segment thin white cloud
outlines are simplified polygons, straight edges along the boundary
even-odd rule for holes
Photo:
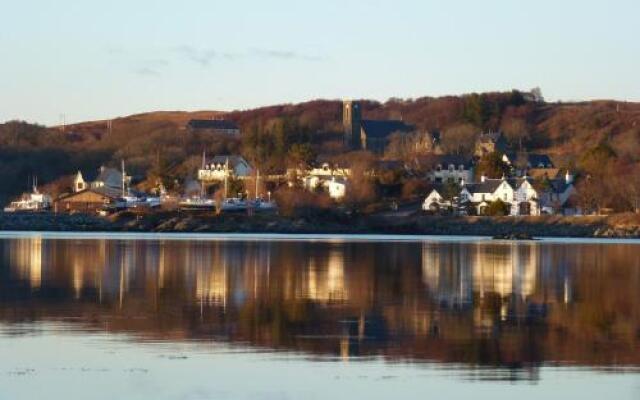
[[[286,60],[293,60],[314,61],[318,61],[322,59],[321,57],[304,54],[298,52],[292,51],[283,50],[265,49],[261,49],[257,48],[253,49],[253,53],[260,57],[267,58]]]

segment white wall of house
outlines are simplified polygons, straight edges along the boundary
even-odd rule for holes
[[[350,169],[346,168],[333,168],[328,165],[330,164],[325,163],[320,167],[316,167],[303,171],[299,170],[295,172],[299,176],[302,181],[303,187],[308,190],[314,190],[321,187],[328,190],[329,184],[335,178],[343,179],[348,177],[350,173]]]
[[[503,180],[499,187],[494,191],[492,195],[493,199],[492,201],[496,201],[499,199],[506,203],[513,203],[515,199],[515,191],[513,187],[505,180]]]
[[[470,201],[475,203],[479,203],[484,201],[489,202],[495,201],[499,199],[506,203],[510,203],[514,201],[515,192],[511,185],[505,180],[502,180],[499,186],[492,192],[478,192],[470,193],[465,187],[461,193],[461,197],[463,201]]]
[[[422,207],[423,211],[435,211],[444,207],[451,207],[451,201],[445,201],[441,194],[437,190],[433,189],[423,202]]]
[[[73,191],[75,192],[79,192],[88,188],[87,182],[84,179],[81,172],[79,171],[78,171],[74,179],[73,184]]]
[[[524,180],[517,188],[513,188],[508,181],[502,180],[499,186],[491,193],[475,192],[471,193],[466,186],[461,190],[460,197],[462,203],[473,202],[479,215],[481,214],[482,208],[499,199],[504,202],[510,205],[510,216],[529,215],[540,215],[543,211],[553,213],[561,212],[562,207],[573,193],[575,193],[575,187],[571,184],[567,185],[565,189],[562,193],[557,193],[550,190],[541,192],[534,188],[529,180]]]
[[[346,195],[347,187],[347,181],[343,180],[333,180],[328,182],[328,186],[329,196],[335,200],[339,200],[343,199]]]
[[[459,183],[464,182],[469,183],[473,182],[474,173],[472,168],[467,169],[463,166],[445,165],[439,165],[427,174],[427,178],[432,182],[443,183]]]
[[[476,210],[478,214],[482,214],[482,209],[490,203],[498,200],[498,199],[512,206],[509,214],[514,215],[514,209],[512,205],[515,201],[515,190],[506,179],[502,179],[498,187],[492,192],[475,192],[471,193],[466,187],[461,191],[460,196],[461,202],[471,202],[476,204]]]
[[[541,212],[539,200],[539,194],[529,181],[524,180],[520,185],[515,192],[515,200],[512,205],[511,210],[511,215],[540,215]]]
[[[198,170],[198,179],[205,181],[220,181],[226,178],[236,177],[237,178],[246,178],[251,176],[252,171],[250,166],[246,161],[242,160],[233,165],[227,167],[227,163],[209,164],[204,167],[206,168]]]

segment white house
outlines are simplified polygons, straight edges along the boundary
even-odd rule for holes
[[[84,174],[80,171],[77,172],[73,182],[73,191],[77,193],[78,192],[89,189],[99,189],[103,188],[110,189],[118,189],[122,188],[123,182],[123,177],[122,172],[116,169],[103,166],[101,166],[96,175],[91,176],[91,172],[85,172]],[[124,180],[127,185],[131,182],[131,177],[125,175]]]
[[[504,153],[501,160],[510,167],[516,176],[523,177],[527,175],[539,177],[545,176],[553,178],[558,171],[555,167],[553,162],[547,154],[521,153]]]
[[[490,179],[483,176],[479,183],[465,184],[462,189],[460,195],[460,199],[461,203],[471,205],[475,208],[478,215],[484,214],[486,208],[492,202],[499,200],[511,206],[515,200],[515,191],[513,187],[505,177],[501,179]]]
[[[251,166],[243,157],[235,155],[216,155],[211,160],[204,162],[202,167],[198,172],[198,179],[202,181],[222,181],[226,178],[237,178],[242,179],[251,176],[252,170]]]
[[[348,182],[347,178],[334,178],[328,182],[328,188],[329,196],[335,200],[339,200],[343,199],[346,195],[348,187]]]
[[[451,208],[453,203],[449,200],[446,200],[441,193],[442,192],[442,188],[434,188],[424,200],[422,206],[423,211],[437,212],[444,208]]]
[[[539,215],[540,213],[538,190],[537,192],[529,178],[515,179],[490,179],[482,177],[480,183],[475,184],[465,185],[461,192],[461,201],[474,206],[478,215],[483,215],[487,206],[492,202],[499,200],[506,204],[509,208],[509,215],[513,216],[524,215]]]
[[[527,177],[515,180],[515,198],[511,210],[511,215],[541,215],[541,210],[539,198],[539,191],[535,189],[530,178]]]
[[[576,192],[573,183],[573,176],[568,170],[563,178],[552,179],[543,181],[539,196],[540,200],[540,206],[543,213],[553,214],[568,211],[566,208],[569,200]],[[568,212],[573,214],[577,211],[575,210]]]
[[[323,188],[327,191],[329,184],[334,178],[345,179],[350,175],[350,169],[341,167],[327,163],[323,163],[322,165],[316,166],[304,171],[299,170],[295,170],[295,174],[302,180],[303,187],[308,190],[314,190],[318,188]]]
[[[426,173],[428,181],[436,184],[445,183],[452,183],[473,182],[474,176],[474,170],[472,161],[461,156],[457,155],[431,155],[421,160],[421,162],[427,165],[429,169]]]
[[[552,214],[561,212],[568,200],[575,191],[573,184],[573,176],[567,172],[565,178],[539,181],[535,181],[530,177],[526,176],[522,178],[512,179],[490,179],[482,177],[481,182],[474,184],[467,184],[463,186],[460,195],[461,202],[474,207],[478,215],[483,215],[489,203],[500,200],[509,206],[509,215],[514,216]]]

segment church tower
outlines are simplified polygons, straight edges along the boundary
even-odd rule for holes
[[[345,147],[352,150],[361,150],[361,106],[359,102],[355,101],[345,100],[343,103],[343,115],[344,141]]]

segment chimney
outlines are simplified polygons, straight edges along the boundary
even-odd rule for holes
[[[568,184],[572,184],[574,179],[573,175],[567,170],[565,177],[565,182]]]

